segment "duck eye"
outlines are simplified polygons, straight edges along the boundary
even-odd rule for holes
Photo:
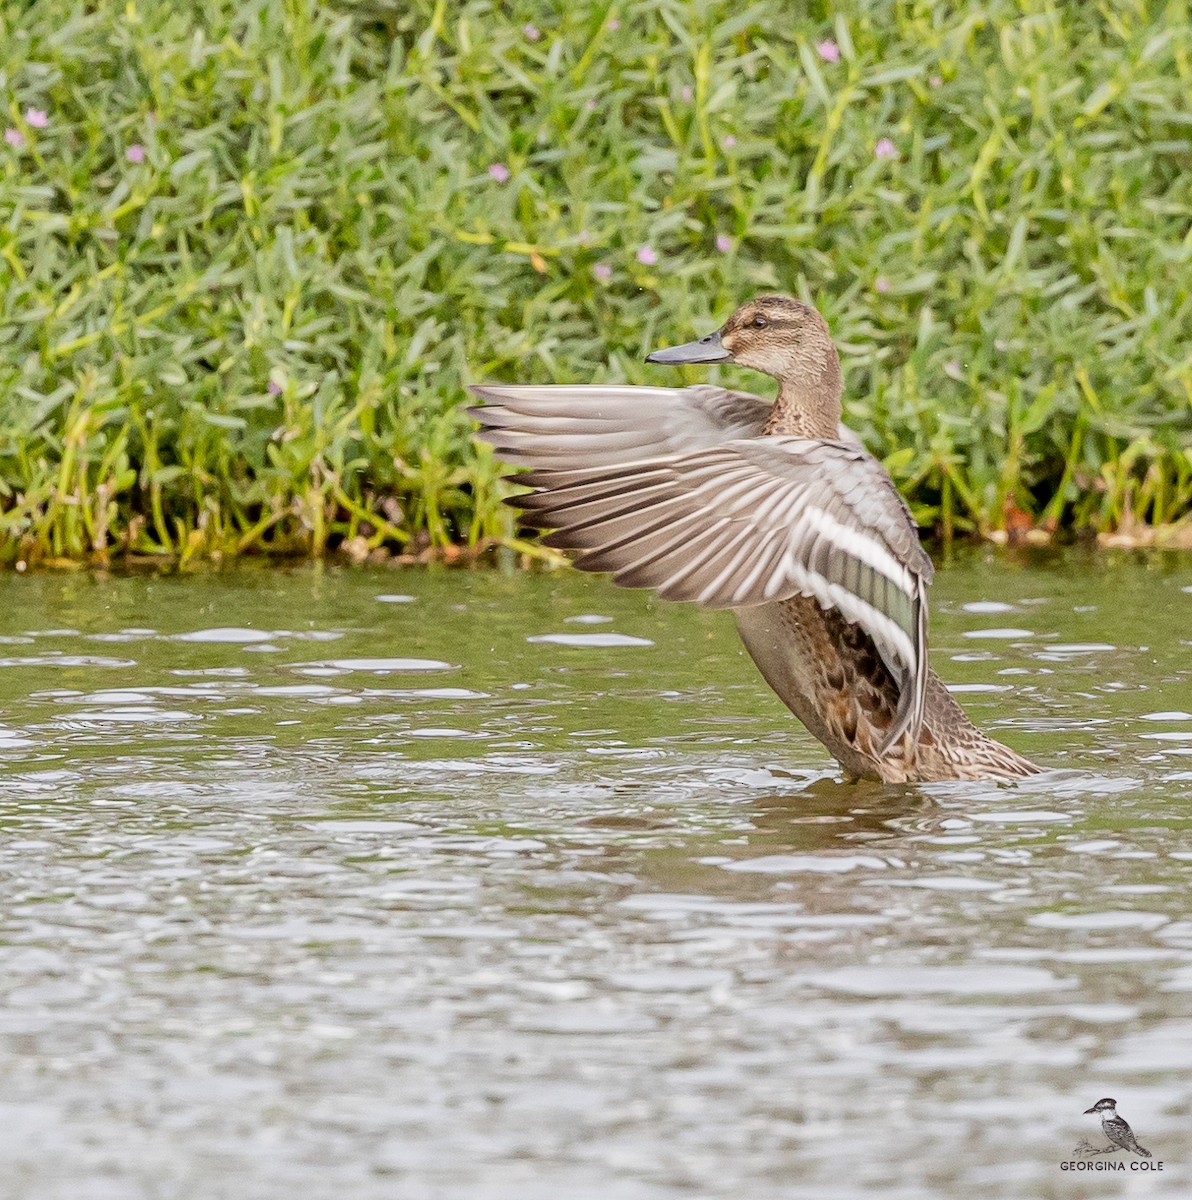
[[[752,320],[752,326],[759,329],[764,328],[769,324],[765,316],[759,315]]]

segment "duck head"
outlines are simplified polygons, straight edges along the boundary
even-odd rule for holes
[[[721,328],[693,342],[652,352],[645,360],[650,363],[675,364],[733,362],[779,379],[780,390],[775,412],[766,432],[834,438],[840,418],[841,369],[826,321],[816,309],[790,296],[770,295],[755,298],[736,310]]]
[[[760,296],[738,308],[719,329],[693,342],[652,352],[645,360],[650,363],[675,364],[733,362],[765,373],[781,380],[803,374],[818,373],[835,354],[826,322],[816,309],[788,295]]]

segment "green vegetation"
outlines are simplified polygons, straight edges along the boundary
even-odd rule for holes
[[[410,552],[509,533],[492,460],[469,443],[466,380],[679,382],[640,361],[647,349],[709,330],[743,298],[763,290],[792,290],[822,307],[846,356],[848,420],[886,461],[925,523],[946,533],[1036,524],[1109,530],[1176,521],[1192,508],[1192,36],[1185,2],[855,0],[794,6],[781,0],[570,0],[566,3],[423,0],[129,0],[121,5],[48,0],[0,8],[0,554],[9,561],[85,556],[384,549]],[[720,379],[757,388],[768,381],[722,370]]]

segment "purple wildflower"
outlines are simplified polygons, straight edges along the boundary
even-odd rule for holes
[[[735,136],[730,134],[723,139],[722,143],[723,149],[730,150],[737,146],[737,140]]]
[[[722,253],[727,253],[732,249],[733,243],[731,238],[727,235],[723,234],[718,234],[715,240],[716,249]]]
[[[938,75],[932,75],[929,79],[929,83],[932,88],[939,88],[943,83],[942,77]]]
[[[612,269],[610,265],[604,262],[597,262],[593,268],[593,274],[598,280],[605,281],[609,280],[612,275]]]
[[[882,293],[888,292],[890,285],[889,280],[883,276],[878,276],[874,282],[874,287],[877,292]]]
[[[23,134],[19,129],[12,127],[7,127],[4,132],[4,140],[6,144],[15,148],[23,146],[25,142],[25,138]]]
[[[523,34],[528,41],[535,42],[540,38],[541,34],[539,29],[531,23],[527,23],[523,28]]]
[[[495,162],[488,167],[488,175],[496,182],[500,184],[507,182],[510,176],[510,172],[505,164],[501,162]]]
[[[875,156],[879,159],[893,158],[897,156],[897,150],[892,140],[884,137],[878,140],[874,149]]]
[[[620,20],[613,18],[608,21],[607,26],[608,30],[615,31],[620,28]]]
[[[45,128],[48,124],[48,116],[46,112],[29,106],[26,112],[25,117],[26,121],[31,128]]]
[[[693,93],[692,89],[689,85],[685,85],[681,90],[681,96],[684,102],[690,103],[693,98]]]
[[[143,163],[145,156],[145,149],[143,145],[135,143],[128,146],[125,152],[125,156],[128,161],[135,164]]]
[[[840,57],[840,49],[838,44],[832,39],[826,39],[816,44],[816,50],[820,58],[824,61],[830,63],[834,63],[838,61]]]
[[[273,379],[271,377],[267,383],[267,392],[273,396],[279,396],[283,390],[281,385]]]
[[[655,265],[658,260],[657,252],[649,245],[647,244],[642,246],[637,250],[636,255],[637,261],[643,265],[650,266]]]
[[[593,111],[597,108],[597,103],[595,99],[589,98],[586,102],[585,106],[588,111]]]

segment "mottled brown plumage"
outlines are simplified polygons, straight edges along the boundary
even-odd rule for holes
[[[975,728],[927,664],[926,589],[934,573],[913,521],[886,471],[841,424],[841,372],[826,323],[815,309],[789,297],[767,295],[742,306],[714,335],[649,356],[659,363],[736,361],[779,379],[777,402],[721,389],[475,387],[490,404],[473,410],[483,427],[481,435],[508,463],[532,468],[518,479],[536,490],[513,501],[526,510],[526,524],[549,530],[548,544],[581,552],[577,567],[611,573],[622,586],[656,588],[662,597],[733,609],[743,642],[769,685],[852,776],[899,782],[1024,776],[1039,768]]]

